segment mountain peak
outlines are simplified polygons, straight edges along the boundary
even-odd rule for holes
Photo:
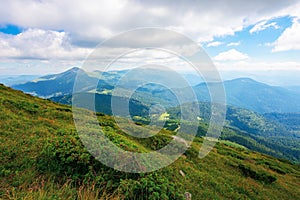
[[[68,70],[66,71],[77,71],[81,69],[78,67],[74,67]]]
[[[82,70],[82,69],[78,67],[75,67],[71,68],[61,73],[61,74],[70,73],[76,73],[80,70]]]
[[[273,87],[269,85],[255,80],[247,77],[240,77],[242,78],[238,78],[230,80],[224,81],[225,86],[226,85],[230,84],[229,85],[245,85],[252,86],[250,85],[254,86],[254,85],[262,87]]]
[[[242,78],[238,78],[227,81],[230,82],[237,82],[252,83],[260,83],[258,82],[253,79],[246,77],[240,77]]]
[[[80,72],[81,73],[85,71],[83,70],[82,69],[77,67],[74,67],[70,69],[61,73],[55,75],[58,77],[65,76],[76,76],[76,74]]]

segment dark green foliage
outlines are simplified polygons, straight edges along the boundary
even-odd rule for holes
[[[177,121],[175,120],[167,120],[164,127],[168,130],[173,131],[177,129],[179,125]]]
[[[236,158],[240,160],[244,160],[246,158],[241,154],[243,153],[235,151],[222,148],[218,148],[218,153],[226,156],[230,156],[234,158]]]
[[[120,185],[120,193],[124,195],[124,199],[128,200],[135,199],[140,200],[145,199],[145,197],[150,200],[159,200],[163,199],[170,200],[172,199],[177,200],[184,199],[182,194],[178,192],[176,187],[176,183],[172,182],[169,182],[167,177],[164,177],[163,175],[154,172],[150,174],[145,177],[142,178],[137,181],[135,180],[121,180]]]
[[[18,111],[23,109],[24,110],[30,114],[34,114],[37,113],[38,109],[39,109],[39,105],[32,103],[30,103],[26,101],[17,101],[5,100],[2,102],[4,106],[5,105],[6,105],[10,107],[13,111],[18,112]]]
[[[250,177],[256,180],[258,180],[268,184],[270,184],[277,180],[277,178],[276,177],[272,175],[267,173],[267,172],[259,170],[254,170],[250,165],[240,164],[238,166],[239,168],[246,177]]]
[[[139,139],[139,142],[145,146],[150,147],[151,150],[158,150],[162,148],[167,145],[173,139],[169,136],[171,135],[161,134],[156,134],[156,135],[149,138],[143,139]]]
[[[43,148],[40,155],[37,159],[37,165],[39,170],[43,172],[54,173],[52,174],[61,175],[65,174],[68,176],[72,176],[82,178],[89,172],[89,167],[92,162],[92,157],[83,147],[79,139],[71,135],[63,135],[49,140]]]
[[[285,174],[289,173],[292,169],[291,169],[287,167],[285,167],[279,163],[275,161],[267,161],[262,159],[258,159],[256,163],[256,164],[265,166],[267,167],[273,171],[274,171],[280,174]]]
[[[252,150],[278,157],[279,158],[286,158],[295,162],[300,162],[300,138],[299,134],[290,131],[284,126],[279,123],[266,119],[261,115],[252,111],[229,106],[227,106],[226,122],[222,132],[221,139],[228,140],[240,144]],[[199,102],[200,115],[201,119],[199,122],[197,136],[206,136],[208,125],[210,117],[210,103],[203,103]],[[180,107],[168,108],[168,111],[172,120],[172,126],[175,127],[177,122],[179,125],[180,113]],[[194,111],[190,111],[190,117],[195,118],[198,116],[193,116]],[[185,104],[182,108],[189,108],[189,106]]]
[[[78,104],[74,105],[79,107],[84,108],[109,115],[112,115],[111,102],[112,97],[111,95],[101,94],[83,93],[79,93],[81,94],[75,94],[76,102],[78,102]],[[132,118],[134,116],[138,116],[145,117],[147,121],[149,117],[149,108],[137,100],[131,99],[129,101],[129,112]],[[69,106],[72,102],[72,95],[64,95],[66,96],[58,97],[54,97],[50,99],[54,101],[65,104],[69,104]],[[117,106],[125,107],[123,106],[125,106],[128,99],[124,97],[114,97]],[[89,100],[94,99],[95,99],[95,107],[93,107],[87,99]],[[123,117],[127,117],[124,113]]]
[[[263,115],[265,116],[264,117],[271,120],[276,123],[279,123],[286,127],[288,130],[295,131],[300,131],[300,113],[267,113]]]
[[[58,111],[71,112],[73,111],[69,108],[57,108]]]

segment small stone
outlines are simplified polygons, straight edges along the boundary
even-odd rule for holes
[[[185,177],[185,173],[181,170],[178,172],[184,177]]]
[[[185,199],[187,200],[191,200],[192,198],[192,194],[188,192],[185,192]]]

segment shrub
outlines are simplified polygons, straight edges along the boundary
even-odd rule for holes
[[[177,192],[176,185],[175,183],[171,182],[165,177],[157,173],[152,173],[138,180],[127,179],[125,180],[121,180],[119,188],[119,193],[123,195],[125,200],[126,199],[141,199],[158,200],[162,199],[166,200],[171,199],[183,199],[183,196]]]
[[[251,168],[251,166],[243,164],[239,164],[238,167],[246,177],[250,177],[256,180],[261,181],[265,183],[270,184],[277,180],[278,179],[274,176],[264,171],[257,171]]]
[[[56,175],[64,174],[73,176],[74,177],[81,177],[88,173],[89,169],[89,166],[92,161],[92,157],[83,147],[79,140],[73,136],[67,136],[66,135],[58,137],[48,140],[46,144],[42,150],[37,160],[37,165],[40,171],[46,172],[50,172]]]

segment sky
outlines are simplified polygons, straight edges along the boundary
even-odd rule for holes
[[[247,76],[276,85],[300,85],[300,0],[290,0],[259,0],[245,1],[241,0],[189,1],[156,1],[142,1],[112,0],[108,1],[88,0],[84,1],[80,0],[0,0],[0,75],[42,74],[57,73],[75,66],[80,67],[89,54],[93,51],[98,44],[125,31],[146,27],[155,27],[175,31],[188,37],[200,45],[207,53],[219,71],[228,78],[233,78],[239,76]],[[128,39],[134,42],[143,41],[140,36]]]

